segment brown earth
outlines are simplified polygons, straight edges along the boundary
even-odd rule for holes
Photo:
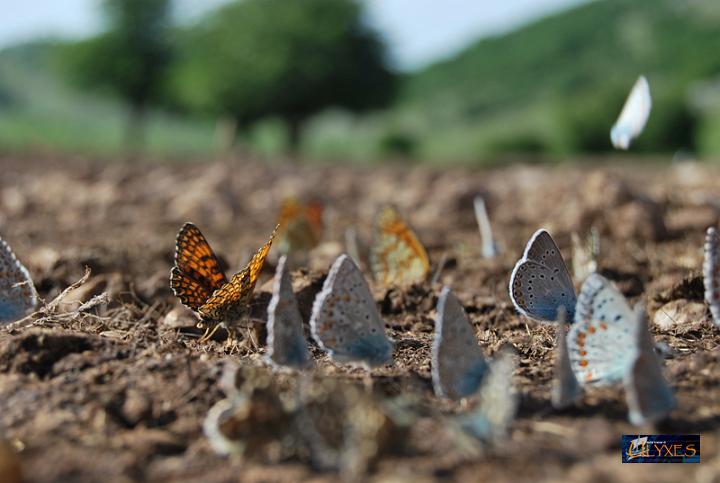
[[[0,481],[15,482],[19,471],[27,482],[80,481],[335,481],[339,472],[323,466],[301,443],[272,446],[291,431],[268,411],[279,394],[298,383],[299,375],[287,372],[272,377],[255,401],[266,419],[245,421],[246,457],[224,458],[214,453],[201,429],[209,408],[224,396],[219,379],[226,360],[263,369],[262,352],[249,337],[232,344],[222,334],[202,345],[189,312],[179,305],[168,286],[176,232],[184,221],[195,221],[233,272],[269,235],[281,200],[288,195],[321,197],[327,207],[324,242],[309,255],[309,263],[292,272],[305,316],[333,258],[342,251],[345,229],[356,226],[361,242],[369,239],[371,218],[379,204],[392,201],[409,217],[435,264],[447,256],[440,280],[459,294],[488,356],[509,343],[519,355],[514,381],[520,396],[519,412],[508,437],[491,446],[463,452],[446,427],[454,414],[467,411],[467,404],[442,401],[431,395],[430,360],[434,308],[442,284],[424,284],[402,289],[373,288],[396,348],[394,366],[373,370],[371,382],[361,369],[334,364],[313,345],[319,374],[365,387],[360,393],[330,388],[341,397],[376,401],[403,396],[414,419],[394,439],[374,433],[369,440],[376,455],[341,472],[345,478],[418,482],[438,479],[468,481],[720,481],[720,333],[702,307],[701,265],[704,230],[720,217],[720,171],[699,164],[678,165],[516,167],[491,171],[421,168],[399,165],[371,168],[270,165],[238,161],[201,164],[109,165],[73,160],[0,159],[0,232],[31,272],[41,296],[48,303],[91,268],[91,278],[55,306],[29,321],[0,328]],[[615,282],[631,302],[644,301],[652,318],[662,306],[679,324],[651,330],[673,350],[664,372],[677,394],[679,408],[658,427],[635,428],[628,423],[622,389],[588,391],[574,409],[554,411],[550,404],[555,327],[527,321],[514,312],[507,293],[508,276],[530,235],[540,226],[550,230],[570,263],[572,231],[584,234],[596,226],[601,238],[600,272]],[[702,433],[701,465],[621,465],[620,435],[651,432]],[[472,205],[475,194],[485,195],[501,253],[496,259],[483,260]],[[253,299],[253,316],[262,321],[277,253],[273,250]],[[342,427],[349,413],[318,405],[329,426]],[[77,312],[81,303],[106,292],[111,301]],[[255,332],[262,344],[263,328],[260,322]]]

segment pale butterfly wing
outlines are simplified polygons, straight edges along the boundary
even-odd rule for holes
[[[430,269],[429,259],[426,250],[411,227],[407,224],[398,211],[390,206],[384,206],[376,215],[373,228],[373,239],[370,251],[370,266],[375,280],[382,285],[408,285],[426,280]]]
[[[479,392],[479,405],[473,410],[460,418],[460,423],[463,429],[478,439],[490,442],[500,440],[508,434],[509,428],[516,415],[518,402],[512,379],[515,368],[514,357],[510,351],[504,350],[497,354],[490,364],[489,372]]]
[[[363,362],[371,366],[377,366],[392,362],[392,345],[385,333],[384,323],[376,306],[368,285],[361,272],[349,256],[342,254],[333,264],[321,290],[314,302],[310,323],[313,339],[336,360],[346,362],[354,361]]]
[[[432,348],[432,377],[434,390],[436,395],[456,400],[473,394],[480,386],[487,371],[487,365],[481,349],[477,343],[474,329],[467,317],[463,308],[459,301],[448,287],[444,287],[437,304],[437,317],[435,323],[435,336]]]
[[[267,357],[271,363],[281,366],[300,368],[307,367],[312,361],[303,331],[302,319],[292,287],[292,283],[287,265],[287,256],[282,256],[279,260],[273,284],[273,294],[268,306],[267,339],[268,350]]]
[[[540,229],[532,236],[527,245],[523,256],[516,264],[511,275],[509,289],[511,300],[518,311],[525,316],[542,321],[554,321],[560,307],[564,307],[571,321],[575,310],[576,298],[574,288],[570,274],[559,250],[549,233],[545,229]]]
[[[577,400],[581,393],[581,387],[577,380],[572,368],[568,352],[566,331],[567,327],[565,311],[560,309],[558,316],[557,323],[556,350],[553,383],[551,398],[552,405],[557,409],[561,409],[569,406]]]
[[[712,317],[715,324],[720,328],[720,279],[719,252],[720,240],[718,236],[717,231],[714,227],[707,228],[704,250],[703,276],[705,295],[705,299],[709,306]]]
[[[38,296],[30,275],[28,271],[16,257],[7,242],[0,238],[0,323],[5,323],[17,321],[36,309],[38,302]]]
[[[608,385],[621,382],[635,354],[634,327],[635,317],[623,295],[605,278],[595,272],[584,282],[576,305],[575,322],[567,336],[568,353],[572,368],[580,384]]]
[[[640,135],[645,126],[650,114],[652,103],[649,87],[647,80],[644,76],[640,76],[633,87],[627,99],[618,119],[611,130],[611,139],[613,146],[617,149],[627,150],[632,140]]]
[[[647,319],[644,312],[641,308],[637,311],[635,323],[635,334],[636,348],[635,355],[625,376],[624,382],[630,422],[635,425],[642,425],[655,422],[664,418],[675,408],[676,402],[673,392],[663,377],[660,360],[654,350],[655,344],[647,326]]]
[[[474,199],[474,210],[480,233],[482,242],[482,254],[483,258],[494,258],[498,253],[498,249],[494,239],[491,224],[484,199],[480,196],[476,196]]]

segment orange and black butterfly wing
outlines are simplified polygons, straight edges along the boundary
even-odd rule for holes
[[[212,294],[205,304],[201,306],[198,310],[202,317],[209,320],[222,320],[231,315],[237,315],[249,301],[251,297],[259,275],[278,230],[279,224],[275,229],[266,243],[258,250],[245,268],[233,276],[230,281]]]
[[[174,293],[183,304],[196,311],[207,301],[211,293],[208,289],[189,276],[181,272],[176,265],[171,271],[171,287]]]
[[[175,264],[171,272],[171,288],[182,303],[195,310],[204,304],[213,292],[226,284],[227,280],[220,266],[219,261],[205,238],[197,227],[191,223],[186,223],[179,232],[176,239]]]

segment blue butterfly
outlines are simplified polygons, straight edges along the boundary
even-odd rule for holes
[[[0,238],[0,293],[0,323],[12,322],[22,318],[34,311],[38,303],[38,296],[34,285],[28,271],[16,257],[7,242]]]
[[[480,347],[477,343],[474,327],[470,323],[461,304],[449,288],[445,286],[437,303],[437,317],[435,323],[435,336],[432,348],[432,376],[434,391],[439,396],[457,400],[475,393],[480,386],[487,372],[488,367]]]
[[[560,307],[564,307],[569,320],[573,320],[576,302],[576,297],[572,279],[566,265],[558,248],[551,236],[545,229],[539,229],[530,239],[525,249],[523,256],[514,267],[511,277],[509,287],[510,296],[515,307],[522,314],[533,319],[543,321],[555,321]]]

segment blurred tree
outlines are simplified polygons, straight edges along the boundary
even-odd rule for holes
[[[325,107],[337,106],[356,111],[382,106],[389,102],[394,92],[395,77],[386,66],[384,46],[377,34],[365,25],[359,4],[354,0],[245,0],[232,3],[213,13],[188,32],[173,80],[175,96],[184,107],[231,118],[241,127],[265,117],[276,116],[283,118],[288,125],[290,149],[298,149],[303,121]]]
[[[128,116],[125,140],[127,146],[131,148],[142,147],[144,139],[144,123],[147,106],[162,97],[165,75],[172,56],[172,49],[169,37],[171,14],[171,0],[104,0],[102,4],[107,26],[106,32],[92,38],[68,45],[62,49],[60,61],[70,80],[81,88],[102,89],[110,92],[124,100],[128,106]]]

